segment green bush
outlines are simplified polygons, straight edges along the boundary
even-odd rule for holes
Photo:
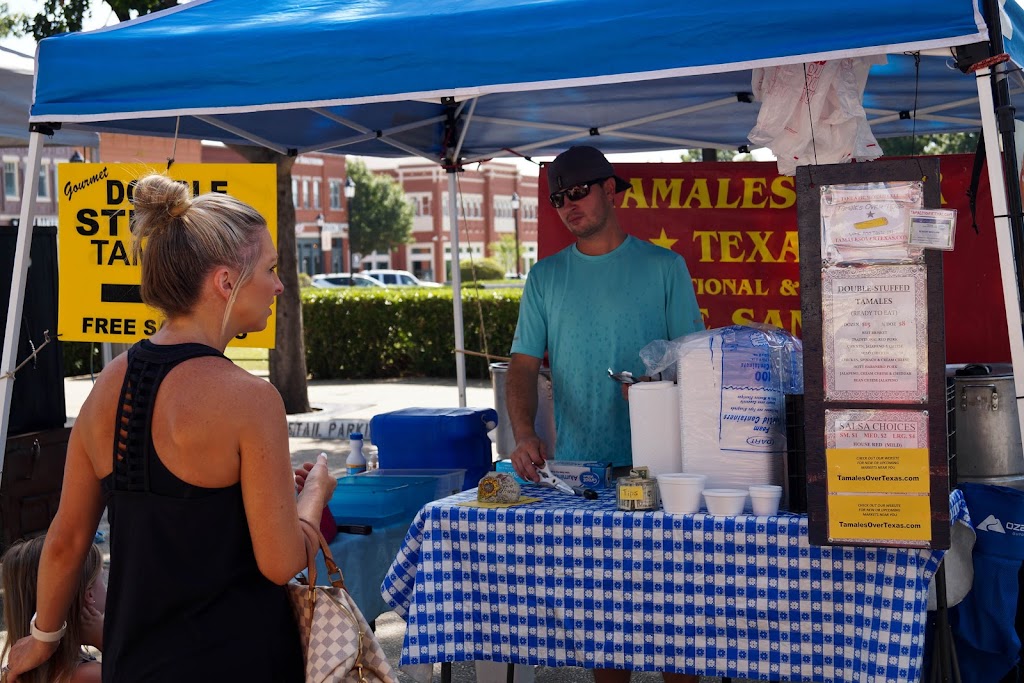
[[[310,275],[305,272],[298,272],[298,285],[300,288],[309,287],[312,285],[312,279]]]
[[[307,288],[301,291],[307,369],[315,379],[364,379],[410,377],[456,377],[452,289],[446,288],[345,288],[328,289]],[[463,292],[464,345],[470,351],[501,357],[508,356],[518,316],[521,289],[468,289]],[[65,377],[96,374],[102,370],[101,344],[97,342],[59,342],[63,355]],[[466,354],[467,378],[489,378],[488,359]]]
[[[482,258],[484,259],[464,260],[460,262],[460,273],[463,282],[470,283],[475,280],[479,281],[486,280],[502,280],[505,276],[505,269],[495,260],[491,258]]]
[[[301,292],[307,368],[316,379],[361,379],[423,376],[432,377],[455,377],[453,298],[451,289],[406,288],[398,289],[368,288],[305,289]],[[464,340],[467,350],[503,357],[508,355],[517,320],[521,290],[469,290],[463,293]],[[489,374],[487,359],[466,354],[467,377],[487,378]]]

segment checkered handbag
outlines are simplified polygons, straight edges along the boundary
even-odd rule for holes
[[[315,526],[303,524],[308,568],[308,582],[299,578],[287,584],[288,595],[298,624],[305,660],[305,679],[307,683],[396,683],[395,675],[382,648],[346,589],[341,572],[334,560],[323,536]],[[318,549],[323,551],[331,586],[316,586],[316,554]]]

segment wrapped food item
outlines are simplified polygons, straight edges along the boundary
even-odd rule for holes
[[[521,490],[513,475],[505,472],[489,472],[478,482],[478,501],[486,503],[515,503],[519,501]]]

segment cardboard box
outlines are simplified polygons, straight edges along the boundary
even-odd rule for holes
[[[549,469],[553,474],[561,479],[571,486],[595,489],[600,488],[610,488],[614,486],[614,482],[612,478],[612,464],[605,462],[574,462],[549,460]],[[495,471],[513,473],[517,481],[522,484],[526,482],[515,474],[511,459],[504,459],[497,462]]]

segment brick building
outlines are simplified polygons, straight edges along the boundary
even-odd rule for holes
[[[58,184],[58,169],[61,164],[81,160],[88,160],[86,155],[95,154],[94,150],[71,147],[45,147],[42,152],[36,196],[34,224],[38,226],[57,226],[58,197],[60,190]],[[13,147],[0,149],[0,158],[2,162],[3,190],[0,194],[0,226],[17,226],[21,209],[21,197],[25,182],[28,147]]]
[[[514,236],[518,228],[521,270],[525,274],[537,259],[537,178],[523,173],[512,163],[487,162],[472,165],[457,176],[458,198],[460,259],[477,258],[491,255],[490,246],[506,235]],[[449,195],[449,175],[438,165],[421,162],[390,164],[383,160],[366,160],[373,171],[391,175],[400,183],[414,210],[412,243],[383,257],[376,257],[376,267],[389,267],[408,270],[425,279],[443,281],[450,279],[451,265]],[[518,212],[512,209],[512,194],[518,195],[519,205]],[[388,256],[390,265],[384,265]]]
[[[386,254],[352,254],[348,240],[348,209],[344,192],[347,176],[344,156],[312,153],[298,156],[292,170],[292,191],[296,214],[296,236],[299,271],[309,274],[385,268],[408,270],[421,279],[439,281],[450,280],[451,257],[449,239],[448,174],[437,164],[369,158],[363,159],[373,173],[390,175],[400,183],[413,210],[412,242]],[[460,220],[460,250],[462,259],[490,255],[489,246],[506,235],[515,235],[517,218],[512,208],[512,195],[517,192],[520,202],[518,213],[521,265],[524,274],[537,259],[537,177],[522,174],[514,164],[489,162],[473,165],[457,177],[461,195]],[[235,152],[220,145],[203,144],[203,161],[209,163],[230,163],[243,161]],[[332,237],[332,247],[327,256],[321,247],[325,228]]]

